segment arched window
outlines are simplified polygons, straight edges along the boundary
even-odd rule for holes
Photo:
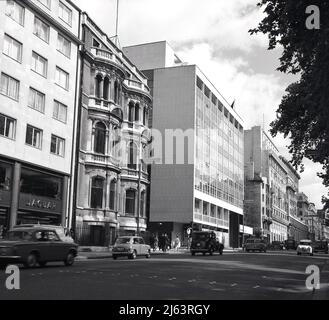
[[[101,96],[101,92],[102,76],[99,74],[98,74],[95,79],[95,96],[98,98],[102,98]]]
[[[116,192],[116,180],[112,180],[110,184],[110,188],[109,203],[110,210],[115,210],[115,200],[116,196],[115,198]]]
[[[130,101],[128,107],[128,120],[129,122],[133,122],[134,120],[134,108],[135,106],[133,101]]]
[[[130,142],[128,146],[128,168],[137,170],[136,169],[137,167],[137,147],[135,143],[131,142]]]
[[[147,111],[146,107],[144,107],[143,112],[143,125],[145,126],[147,122]]]
[[[94,177],[93,179],[92,177],[91,195],[90,204],[91,208],[100,209],[103,207],[103,197],[104,179],[101,177]]]
[[[135,106],[135,121],[139,121],[140,119],[140,108],[139,103],[136,103]]]
[[[125,209],[125,213],[128,215],[135,215],[135,205],[136,191],[132,189],[128,189],[127,191],[126,189],[126,194]]]
[[[108,100],[109,100],[109,91],[110,81],[108,77],[105,77],[104,82],[103,97],[103,99]]]
[[[98,122],[95,127],[94,144],[94,152],[102,154],[105,154],[105,147],[106,131],[106,127],[102,122]]]
[[[146,192],[144,191],[142,191],[140,201],[140,217],[145,217],[145,210],[146,196]]]
[[[118,80],[116,80],[114,84],[114,101],[116,104],[120,104],[120,92],[121,90],[120,85]]]

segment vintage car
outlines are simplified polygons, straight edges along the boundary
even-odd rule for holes
[[[288,239],[285,242],[285,246],[286,250],[291,250],[289,249],[296,250],[297,248],[297,242],[292,238]]]
[[[223,244],[219,242],[217,238],[215,233],[211,231],[194,231],[192,234],[192,240],[191,242],[190,251],[193,256],[197,253],[202,253],[204,256],[207,252],[208,253],[212,256],[214,252],[219,252],[220,256],[221,255],[223,254],[224,246]]]
[[[311,240],[301,240],[299,243],[298,247],[297,245],[297,255],[307,254],[313,256],[313,245]]]
[[[253,251],[266,252],[267,249],[267,245],[264,239],[258,238],[247,238],[243,246],[244,250],[247,252]]]
[[[151,254],[151,248],[149,245],[145,244],[144,240],[142,237],[134,236],[120,236],[122,237],[118,237],[112,249],[112,256],[115,261],[118,257],[126,256],[130,259],[134,259],[138,256],[145,256],[146,258],[150,258]]]
[[[269,250],[284,250],[285,248],[285,246],[284,242],[278,241],[273,241],[268,247]]]
[[[38,263],[41,266],[45,266],[48,262],[63,261],[66,266],[72,266],[78,251],[78,244],[63,241],[53,228],[48,228],[44,226],[39,227],[28,227],[14,228],[7,233],[4,239],[0,241],[0,264],[24,264],[24,266],[29,268],[36,267]]]
[[[319,241],[315,241],[314,246],[314,253],[320,252],[321,254],[321,252],[327,254],[328,254],[328,252],[329,246],[328,241],[324,240],[317,240]]]

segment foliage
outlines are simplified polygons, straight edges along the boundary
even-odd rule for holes
[[[283,50],[278,70],[284,73],[290,73],[299,75],[300,79],[288,87],[277,111],[277,117],[271,124],[271,133],[274,137],[279,133],[283,133],[285,137],[290,137],[289,151],[292,155],[292,165],[303,168],[302,161],[305,157],[322,165],[323,171],[317,175],[322,178],[325,186],[329,188],[329,1],[323,0],[263,0],[257,5],[264,9],[265,16],[256,29],[249,30],[250,34],[262,33],[267,34],[269,41],[269,50],[282,46]],[[317,5],[320,10],[320,29],[306,29],[306,19],[311,15],[305,11],[309,5]],[[325,208],[329,208],[329,198],[322,197]]]

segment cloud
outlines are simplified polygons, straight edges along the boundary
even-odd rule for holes
[[[263,14],[256,6],[258,0],[208,0],[204,1],[194,0],[120,0],[119,31],[119,37],[121,46],[163,40],[167,40],[174,48],[182,59],[191,63],[197,64],[224,97],[230,102],[236,99],[236,110],[244,120],[244,127],[249,128],[254,125],[264,125],[268,130],[270,122],[275,119],[277,109],[288,82],[295,79],[274,71],[278,65],[278,53],[267,54],[267,39],[264,35],[250,36],[248,30],[255,27],[262,18]],[[88,13],[93,20],[111,37],[115,34],[116,0],[75,0],[76,4]],[[322,168],[306,160],[306,170],[301,175],[300,187],[318,207],[321,207],[321,195],[328,193],[315,173]],[[290,142],[279,135],[273,140],[285,157],[289,159],[289,154],[286,145]]]

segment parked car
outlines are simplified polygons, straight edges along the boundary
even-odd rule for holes
[[[318,252],[322,252],[326,254],[328,254],[328,252],[329,246],[328,241],[324,240],[317,240],[319,241],[315,241],[314,246],[314,253]]]
[[[293,239],[287,239],[285,242],[285,246],[286,250],[296,250],[297,248],[297,242]]]
[[[298,247],[297,245],[297,255],[305,254],[309,254],[309,255],[313,256],[313,245],[311,240],[301,240],[299,243]]]
[[[274,241],[270,244],[269,249],[272,250],[284,250],[285,247],[284,242],[276,241]]]
[[[32,227],[43,228],[55,230],[59,237],[65,242],[74,243],[74,241],[72,237],[71,236],[69,229],[61,226],[52,225],[48,225],[30,224],[20,224],[22,225],[17,225],[12,228],[16,229],[19,228]]]
[[[246,252],[254,251],[265,252],[266,252],[267,248],[267,244],[266,244],[265,240],[264,240],[260,238],[247,238],[245,242],[243,247]]]
[[[215,252],[219,252],[220,256],[221,255],[223,254],[224,246],[216,237],[215,233],[211,231],[194,231],[192,234],[192,239],[190,249],[190,251],[193,256],[197,253],[203,253],[204,256],[207,252],[211,255]]]
[[[118,237],[113,247],[112,252],[112,256],[115,261],[118,257],[124,256],[128,257],[130,259],[134,259],[138,256],[145,256],[146,258],[150,258],[151,254],[151,248],[149,245],[145,244],[144,240],[142,237],[132,236],[120,236],[122,237]]]
[[[74,243],[64,242],[53,228],[49,228],[42,226],[44,227],[18,227],[14,228],[7,233],[5,239],[0,240],[0,264],[6,264],[10,263],[19,264],[24,264],[24,266],[29,268],[36,267],[38,263],[41,266],[45,266],[48,262],[63,261],[66,266],[71,266],[73,264],[78,252],[78,245]]]

